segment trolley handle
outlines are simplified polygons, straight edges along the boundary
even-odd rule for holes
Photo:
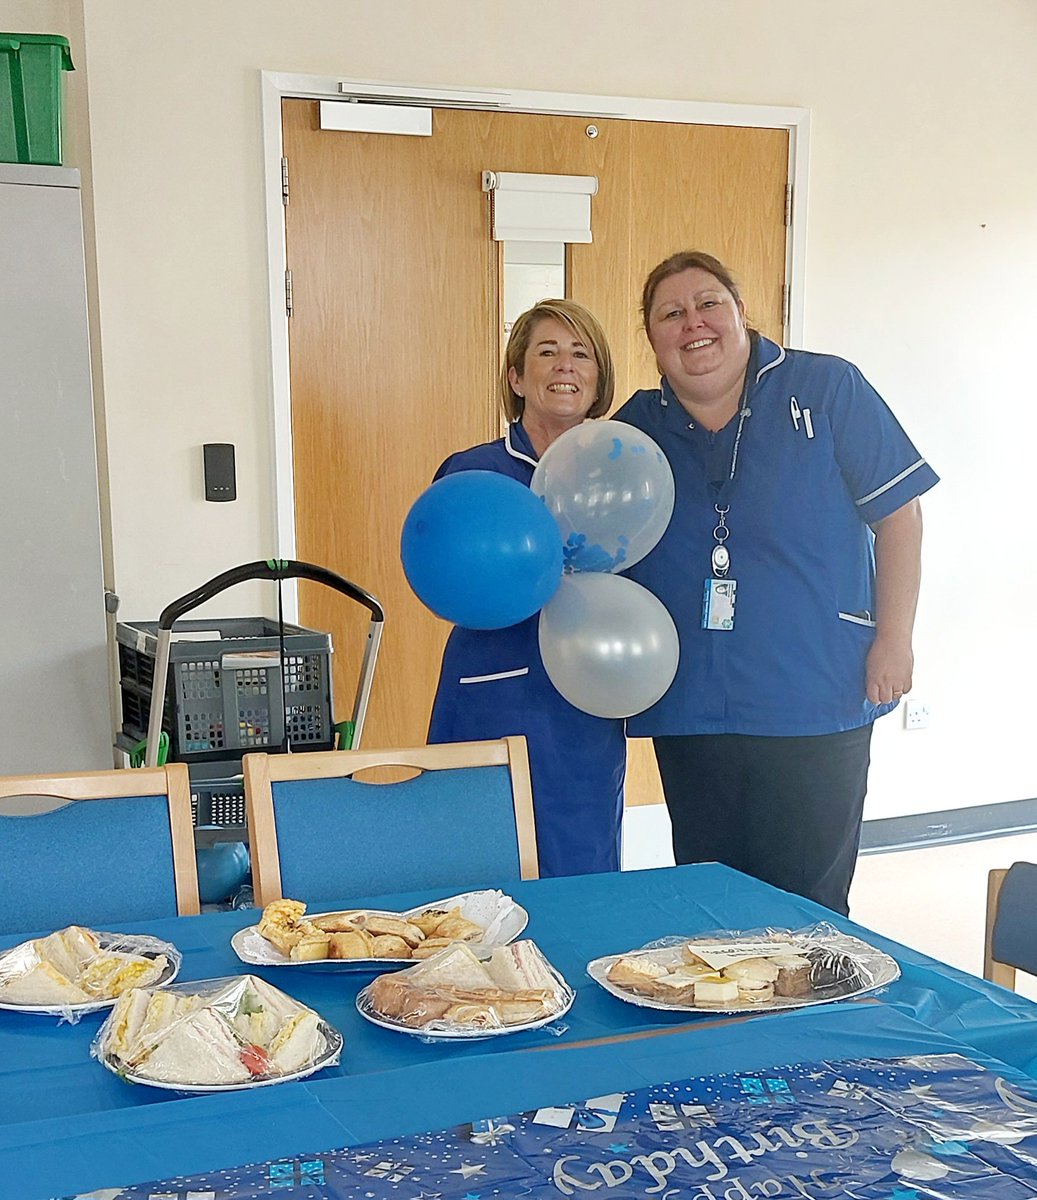
[[[327,569],[310,563],[292,560],[272,559],[244,564],[230,569],[216,576],[192,591],[167,605],[159,617],[158,630],[171,630],[175,621],[196,607],[232,586],[251,579],[283,580],[293,578],[302,578],[323,584],[345,595],[368,609],[374,623],[384,623],[384,611],[379,601],[357,585]]]

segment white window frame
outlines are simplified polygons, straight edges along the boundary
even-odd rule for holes
[[[296,543],[288,324],[285,305],[286,240],[281,171],[282,149],[281,103],[284,98],[341,99],[349,95],[405,103],[595,118],[783,129],[789,133],[789,177],[793,200],[786,247],[786,282],[789,292],[786,343],[794,347],[801,344],[803,325],[810,112],[802,107],[781,107],[506,89],[475,89],[449,85],[437,86],[261,71],[261,92],[270,325],[275,529],[278,557],[295,558]],[[292,581],[284,590],[285,618],[298,621],[298,589]]]

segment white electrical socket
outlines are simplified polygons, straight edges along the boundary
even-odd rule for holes
[[[904,703],[904,729],[909,730],[923,729],[929,727],[930,713],[928,702],[916,699],[906,699]]]

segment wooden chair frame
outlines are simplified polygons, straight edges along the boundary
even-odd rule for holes
[[[376,767],[401,767],[430,770],[499,766],[508,766],[513,794],[521,879],[539,877],[531,782],[526,741],[523,736],[510,736],[498,740],[442,744],[400,749],[365,749],[280,755],[260,753],[244,755],[243,768],[255,901],[261,907],[283,897],[271,783],[280,781],[351,777],[360,771]]]
[[[1000,892],[1007,873],[1007,868],[989,870],[988,876],[983,977],[1004,987],[1014,990],[1016,985],[1016,968],[1008,964],[1002,963],[993,958],[992,947],[993,931],[998,911]]]
[[[21,796],[34,797],[50,797],[78,802],[103,799],[165,795],[168,804],[176,902],[179,915],[195,915],[200,913],[200,907],[189,775],[187,764],[175,763],[163,767],[110,770],[46,775],[0,776],[0,798]]]

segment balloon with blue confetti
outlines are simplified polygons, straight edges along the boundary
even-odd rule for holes
[[[548,447],[534,471],[530,487],[542,499],[558,524],[563,542],[564,572],[619,572],[639,561],[656,545],[669,523],[674,503],[674,485],[671,467],[661,449],[647,434],[623,422],[590,420],[564,433]]]

